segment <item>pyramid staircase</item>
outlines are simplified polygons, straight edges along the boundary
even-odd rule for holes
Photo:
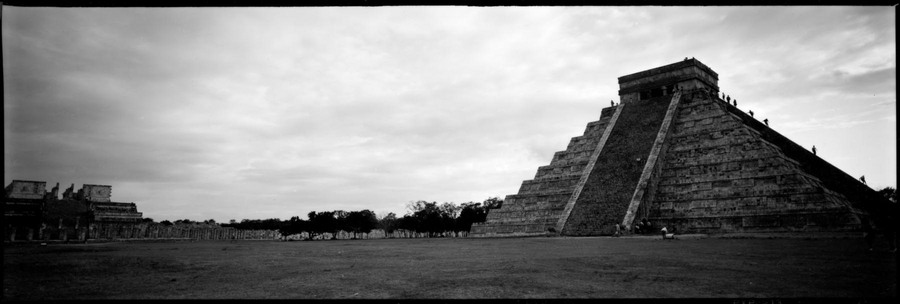
[[[520,235],[543,234],[555,228],[560,217],[594,153],[608,129],[609,125],[613,124],[615,115],[624,106],[603,108],[599,121],[589,122],[583,135],[571,139],[566,150],[555,153],[550,165],[539,167],[534,179],[523,181],[517,195],[508,195],[504,200],[502,208],[491,210],[487,217],[487,223],[476,223],[472,228],[472,234],[511,234]]]
[[[523,182],[517,195],[508,195],[502,207],[489,212],[486,222],[474,224],[471,233],[476,236],[557,235],[612,235],[618,223],[627,229],[642,219],[648,219],[658,227],[675,227],[680,232],[718,233],[723,232],[858,231],[864,219],[870,219],[878,226],[891,226],[895,220],[896,207],[872,189],[718,97],[717,74],[694,59],[619,77],[621,103],[616,108],[604,108],[599,120],[588,124],[584,135],[573,138],[565,151],[557,152],[548,166],[540,167],[534,179]]]

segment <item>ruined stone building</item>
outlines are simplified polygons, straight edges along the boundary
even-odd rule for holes
[[[890,202],[868,187],[719,97],[718,74],[697,60],[691,59],[620,77],[620,104],[602,110],[599,120],[588,123],[583,135],[572,138],[566,150],[555,153],[549,165],[539,167],[534,179],[524,181],[517,194],[507,196],[501,208],[490,210],[486,222],[473,226],[473,234],[485,236],[557,234],[570,235],[609,235],[615,232],[617,223],[628,229],[645,218],[656,227],[673,227],[683,233],[819,231],[850,231],[859,229],[863,221],[880,221],[879,215],[889,214]]]
[[[46,182],[38,181],[13,180],[5,189],[4,200],[4,228],[9,234],[12,229],[19,239],[29,238],[28,234],[37,231],[46,226],[73,227],[85,226],[90,224],[119,223],[136,223],[142,221],[142,213],[138,212],[135,203],[111,202],[111,186],[85,184],[76,193],[74,183],[59,198],[59,186],[58,182],[50,191],[46,191]]]

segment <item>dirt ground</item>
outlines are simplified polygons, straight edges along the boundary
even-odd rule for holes
[[[799,239],[764,239],[697,238],[665,241],[654,238],[540,238],[396,239],[280,242],[276,241],[211,241],[127,242],[37,245],[33,244],[3,245],[3,298],[31,300],[62,299],[141,299],[300,298],[314,299],[431,298],[647,298],[712,297],[720,298],[871,297],[897,297],[897,256],[881,246],[870,252],[860,238]]]

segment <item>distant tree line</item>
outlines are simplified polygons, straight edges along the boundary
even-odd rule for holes
[[[227,224],[218,224],[223,227],[232,227],[238,229],[269,230],[277,230],[285,237],[292,235],[305,234],[307,239],[314,239],[330,233],[332,239],[336,239],[339,232],[343,231],[350,234],[354,238],[367,237],[374,230],[379,229],[384,231],[386,237],[410,236],[413,232],[416,236],[429,237],[466,236],[471,229],[472,224],[485,221],[489,209],[500,208],[504,200],[494,197],[480,203],[470,202],[461,204],[429,202],[421,200],[407,204],[408,213],[402,217],[390,213],[379,219],[373,211],[367,209],[359,211],[347,211],[339,210],[308,213],[306,220],[296,216],[284,221],[276,218],[261,220],[244,219],[239,222],[232,220]]]
[[[173,222],[168,220],[164,220],[158,224],[161,224],[167,226],[192,226],[215,227],[219,227],[220,225],[216,223],[215,219],[211,219],[203,221],[195,221],[187,219],[180,219]],[[151,218],[143,218],[142,221],[144,223],[149,223],[151,224],[156,222]]]

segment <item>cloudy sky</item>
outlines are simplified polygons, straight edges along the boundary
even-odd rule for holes
[[[312,211],[373,209],[380,215],[393,212],[404,215],[406,202],[421,200],[458,203],[514,194],[523,180],[529,179],[575,136],[617,97],[617,77],[695,56],[718,73],[721,90],[738,100],[740,107],[770,121],[771,127],[804,147],[816,146],[820,156],[853,176],[865,175],[872,187],[896,186],[896,14],[892,7],[539,7],[511,8],[421,7],[337,8],[2,8],[4,95],[4,184],[16,178],[80,186],[85,183],[113,185],[113,201],[136,202],[143,215],[157,220],[287,218]]]

